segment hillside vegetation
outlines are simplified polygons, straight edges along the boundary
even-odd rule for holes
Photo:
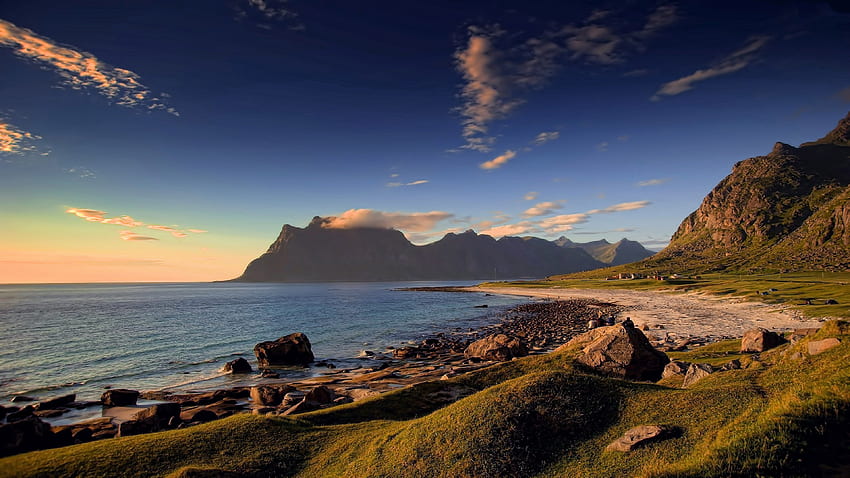
[[[656,384],[625,381],[585,373],[573,366],[574,349],[517,360],[449,380],[420,384],[360,402],[289,418],[242,415],[186,429],[102,441],[0,459],[0,476],[301,476],[386,477],[390,476],[471,477],[642,476],[646,477],[795,476],[841,476],[850,470],[850,322],[827,322],[817,334],[758,355],[738,355],[739,341],[722,342],[690,352],[671,354],[674,359],[721,364],[738,357],[744,369],[713,373],[688,389],[681,389],[681,378],[670,378]],[[625,454],[604,451],[606,445],[636,425],[665,423],[680,430],[679,436]],[[839,338],[842,344],[818,355],[808,355],[807,343],[829,337]]]

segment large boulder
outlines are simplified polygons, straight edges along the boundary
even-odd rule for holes
[[[810,355],[817,355],[837,346],[841,343],[839,339],[833,337],[816,341],[812,341],[807,344],[807,350]]]
[[[783,342],[783,338],[778,334],[763,328],[757,328],[746,331],[742,339],[741,348],[741,352],[756,353],[766,351],[779,345]]]
[[[581,364],[603,374],[627,379],[657,381],[661,378],[666,364],[670,361],[666,354],[653,348],[646,336],[638,329],[627,324],[616,325],[597,328],[576,337],[558,349],[564,349],[578,346],[582,347],[581,352],[575,360]]]
[[[227,362],[223,367],[222,371],[226,373],[237,374],[245,373],[249,373],[254,372],[249,362],[245,359],[240,357],[232,361]]]
[[[466,358],[478,357],[485,360],[502,361],[507,361],[517,357],[526,356],[528,353],[527,349],[520,339],[504,334],[495,334],[476,341],[470,344],[464,352]]]
[[[254,348],[254,352],[256,356],[260,367],[267,367],[275,365],[305,365],[313,361],[314,357],[309,340],[305,334],[297,332],[278,339],[274,341],[269,341],[258,343]]]
[[[665,367],[662,374],[662,378],[668,378],[674,376],[685,376],[689,367],[691,364],[689,362],[677,361],[670,361]]]
[[[56,408],[68,405],[74,402],[76,398],[76,394],[70,394],[62,396],[56,397],[40,401],[39,403],[35,405],[36,410],[52,410]]]
[[[656,441],[662,440],[676,435],[676,429],[672,427],[664,425],[642,425],[628,430],[625,434],[607,446],[605,450],[610,451],[629,452],[634,449]]]
[[[295,387],[285,384],[279,385],[263,385],[251,387],[250,392],[250,396],[255,405],[272,406],[276,406],[280,405],[284,397],[287,393],[295,391]]]
[[[702,363],[691,363],[685,375],[683,382],[683,388],[688,388],[700,380],[715,372],[713,368],[710,364]]]
[[[140,394],[140,391],[125,389],[110,389],[102,394],[101,399],[102,404],[107,407],[122,406],[130,406],[135,405]]]
[[[51,437],[51,426],[38,418],[33,416],[29,416],[21,420],[11,423],[0,425],[0,457],[41,448],[46,448],[51,445],[47,442]]]

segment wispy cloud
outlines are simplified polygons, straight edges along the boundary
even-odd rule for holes
[[[0,118],[0,153],[11,154],[21,154],[36,150],[32,142],[41,138],[31,133],[22,130],[13,125],[3,121]]]
[[[73,175],[81,179],[95,179],[96,177],[95,172],[87,168],[78,166],[71,168],[65,170],[66,173]]]
[[[557,131],[553,131],[551,132],[542,132],[536,136],[532,143],[535,145],[541,145],[551,141],[557,140],[561,134]]]
[[[599,151],[604,152],[608,151],[609,142],[601,142],[596,145],[596,149]]]
[[[595,209],[587,212],[587,214],[602,214],[626,211],[634,210],[643,208],[649,206],[652,202],[643,200],[645,201],[641,201],[627,202],[621,203],[610,206],[603,209]]]
[[[538,192],[533,191],[529,191],[531,192],[526,193],[523,199],[527,201],[535,200],[538,196]]]
[[[563,201],[550,201],[539,203],[523,212],[522,216],[528,218],[542,216],[554,213],[554,211],[563,208]]]
[[[397,212],[386,212],[369,209],[350,209],[337,216],[325,218],[323,227],[335,229],[346,229],[362,227],[387,229],[392,228],[410,232],[425,232],[431,230],[439,222],[454,216],[450,213],[439,211],[409,213]]]
[[[288,0],[243,0],[236,6],[237,16],[238,20],[244,19],[255,13],[258,17],[258,26],[262,28],[270,29],[269,21],[285,24],[289,30],[302,31],[306,29],[297,12],[290,7]]]
[[[114,225],[131,228],[143,227],[152,230],[166,232],[177,238],[186,238],[190,233],[194,234],[207,232],[208,231],[197,229],[192,229],[182,230],[175,226],[169,226],[150,224],[137,220],[130,216],[126,215],[107,217],[107,212],[101,210],[77,208],[68,208],[65,212],[84,219],[89,222]],[[120,231],[122,240],[144,240],[157,239],[147,237],[128,230]]]
[[[482,169],[489,170],[497,169],[501,167],[516,156],[516,151],[509,150],[501,155],[491,160],[482,163],[478,166]]]
[[[156,240],[160,240],[154,237],[141,235],[129,230],[122,230],[119,234],[121,239],[127,241],[139,241]]]
[[[413,186],[418,185],[425,184],[429,182],[429,180],[417,180],[405,183],[401,182],[390,182],[386,183],[386,187],[394,187]]]
[[[481,231],[480,234],[489,235],[495,237],[516,236],[516,235],[532,233],[538,230],[538,227],[536,223],[531,221],[522,221],[522,222],[497,226]]]
[[[542,220],[539,224],[546,232],[551,234],[554,233],[564,232],[572,230],[574,225],[584,223],[589,220],[589,214],[581,213],[575,213],[556,216]]]
[[[645,25],[641,30],[632,34],[639,39],[645,39],[654,35],[663,29],[676,23],[680,17],[677,6],[672,4],[658,6],[647,18]]]
[[[767,36],[759,36],[750,39],[743,47],[722,59],[709,68],[698,70],[691,74],[664,84],[659,89],[650,99],[657,102],[664,96],[674,96],[693,89],[696,83],[716,77],[734,73],[747,67],[756,60],[758,51],[770,41],[771,37]]]
[[[656,179],[651,179],[643,181],[638,182],[636,186],[642,187],[653,186],[663,184],[669,181],[669,178],[660,178]]]
[[[63,46],[46,37],[41,36],[28,29],[19,27],[5,20],[0,20],[0,45],[12,49],[15,54],[21,58],[47,66],[53,69],[62,77],[64,85],[76,90],[91,89],[106,97],[121,106],[151,110],[162,110],[179,117],[177,110],[165,104],[164,95],[156,96],[150,89],[141,83],[139,75],[129,70],[112,66],[102,61],[92,54],[69,46]]]

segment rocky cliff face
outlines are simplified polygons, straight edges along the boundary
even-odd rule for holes
[[[462,234],[448,234],[440,240],[423,246],[412,245],[398,230],[370,228],[336,229],[327,228],[325,219],[317,217],[305,228],[301,228],[285,225],[277,239],[264,254],[250,263],[238,281],[257,282],[449,280],[537,277],[604,267],[583,250],[562,248],[549,241],[533,238],[504,237],[498,240],[469,231]]]
[[[819,140],[796,147],[777,142],[770,154],[741,161],[734,166],[732,173],[721,181],[705,198],[699,208],[682,222],[668,247],[652,260],[655,265],[704,270],[745,269],[789,269],[793,270],[850,269],[850,230],[848,226],[850,199],[850,113],[835,129]]]

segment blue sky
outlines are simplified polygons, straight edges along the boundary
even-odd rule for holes
[[[678,225],[737,161],[769,152],[775,140],[796,144],[823,136],[850,108],[850,14],[836,2],[575,2],[554,8],[550,2],[331,2],[232,0],[201,2],[24,2],[0,7],[0,265],[0,282],[135,280],[207,280],[233,278],[274,239],[282,224],[305,225],[314,215],[339,217],[335,227],[398,227],[419,244],[468,228],[494,235],[567,236],[576,241],[629,237],[655,249],[663,247]]]

